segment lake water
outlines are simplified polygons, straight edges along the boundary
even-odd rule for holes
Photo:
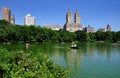
[[[35,45],[31,45],[30,48],[32,50],[39,50],[39,51],[44,53],[50,55],[51,58],[58,64],[63,67],[65,67],[69,69],[73,70],[74,73],[72,74],[70,78],[120,78],[120,44],[104,43],[79,43],[80,49],[71,49],[69,48],[71,44],[53,44],[43,43],[45,44]],[[13,48],[16,49],[16,46],[13,45]],[[9,47],[6,48],[10,49]]]

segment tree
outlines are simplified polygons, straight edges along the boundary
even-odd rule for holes
[[[83,31],[79,31],[81,30],[75,32],[76,36],[76,40],[82,42],[86,42],[87,40],[87,33]]]
[[[99,41],[105,41],[106,38],[105,33],[106,32],[98,31],[96,33],[96,40]]]

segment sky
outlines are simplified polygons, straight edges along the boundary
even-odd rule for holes
[[[77,8],[80,14],[81,25],[82,23],[83,27],[87,27],[89,25],[93,27],[97,30],[99,28],[106,28],[107,24],[111,24],[110,25],[113,31],[120,31],[120,0],[0,0],[0,19],[2,19],[2,7],[9,7],[11,10],[11,14],[12,12],[15,16],[15,23],[17,24],[24,25],[24,16],[27,14],[31,14],[31,15],[36,17],[36,24],[42,26],[45,24],[59,24],[64,25],[66,22],[66,14],[68,10],[69,9],[70,9],[72,13],[73,20],[74,22],[74,15]]]

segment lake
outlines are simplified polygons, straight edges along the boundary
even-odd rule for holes
[[[58,64],[63,67],[65,67],[72,70],[73,72],[73,74],[69,77],[72,78],[120,78],[120,44],[106,43],[79,43],[80,49],[70,49],[70,45],[72,44],[64,44],[66,43],[61,44],[45,43],[42,44],[32,44],[28,50],[30,50],[34,51],[34,52],[38,50],[43,53],[48,54],[51,58],[52,59]],[[5,47],[9,50],[20,50],[25,49],[25,46],[23,45],[3,45],[0,47]]]

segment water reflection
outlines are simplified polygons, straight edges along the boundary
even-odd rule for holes
[[[98,55],[104,55],[108,58],[110,58],[112,52],[112,48],[111,50],[112,46],[111,43],[106,44],[102,43],[98,43],[96,47],[97,51],[96,52],[100,54]]]
[[[46,54],[49,54],[50,56],[55,62],[64,67],[66,67],[75,71],[71,78],[110,78],[111,75],[112,77],[113,78],[120,78],[120,73],[119,75],[120,67],[120,45],[119,43],[117,47],[116,45],[109,43],[79,43],[80,49],[70,49],[70,44],[63,44],[43,43],[45,44],[36,45],[34,44],[30,46],[30,48],[26,49],[34,52],[39,51],[37,52],[42,52]],[[13,45],[9,45],[11,46],[6,46],[8,50],[12,49],[16,50],[14,49],[18,50],[22,48],[24,49],[25,45],[19,46]],[[13,48],[10,47],[12,46]]]
[[[109,44],[101,43],[85,43],[87,44],[83,44],[85,45],[80,47],[82,48],[84,54],[88,57],[92,57],[91,58],[95,56],[96,55],[98,55],[101,56],[99,55],[103,56],[107,56],[105,57],[110,58],[112,50],[112,46],[109,42]]]
[[[76,71],[80,69],[80,64],[82,57],[82,52],[80,50],[72,49],[68,49],[70,50],[66,50],[65,55],[67,67],[75,70]]]

